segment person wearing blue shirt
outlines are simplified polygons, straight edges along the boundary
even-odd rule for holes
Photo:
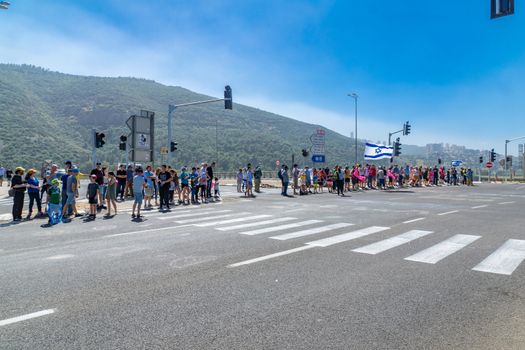
[[[30,201],[29,204],[29,210],[26,219],[27,220],[31,219],[32,211],[34,203],[36,202],[38,213],[36,217],[43,217],[44,213],[42,212],[42,208],[41,199],[39,194],[40,190],[39,180],[34,176],[37,170],[31,169],[27,172],[26,178],[28,193]]]

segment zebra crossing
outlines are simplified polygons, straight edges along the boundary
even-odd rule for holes
[[[391,227],[375,226],[364,227],[348,230],[354,223],[344,222],[330,223],[323,220],[313,219],[302,219],[291,216],[279,217],[275,215],[265,214],[254,215],[249,212],[226,209],[201,208],[197,210],[184,208],[170,213],[148,213],[145,217],[202,228],[210,227],[217,231],[230,232],[245,236],[262,236],[269,234],[266,238],[278,241],[298,240],[304,238],[309,238],[318,234],[334,234],[328,237],[309,241],[299,247],[238,263],[229,265],[229,267],[236,267],[250,264],[314,248],[323,248],[373,235],[381,232],[385,233],[392,229]],[[509,239],[472,269],[474,271],[506,275],[511,275],[525,259],[525,240]],[[403,258],[408,262],[435,264],[455,254],[459,254],[461,250],[473,244],[484,237],[478,235],[456,234],[436,244]],[[432,235],[433,231],[414,229],[350,250],[355,253],[373,255],[377,255]]]

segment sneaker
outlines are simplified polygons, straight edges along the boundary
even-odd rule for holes
[[[131,217],[134,218],[137,216],[134,214],[132,214]]]
[[[85,215],[78,213],[74,215],[76,216],[74,217],[82,217]]]

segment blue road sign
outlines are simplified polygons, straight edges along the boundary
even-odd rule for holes
[[[451,163],[452,166],[457,167],[461,165],[462,163],[462,161],[460,160],[453,160]]]
[[[325,155],[312,155],[312,162],[317,163],[325,163]]]

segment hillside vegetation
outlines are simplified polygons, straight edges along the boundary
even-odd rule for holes
[[[155,112],[156,164],[161,162],[159,148],[166,145],[168,104],[189,102],[212,98],[179,87],[167,86],[146,79],[89,77],[64,74],[32,66],[7,65],[1,64],[0,69],[0,162],[9,165],[35,166],[45,159],[56,161],[70,159],[85,167],[89,166],[91,157],[91,128],[106,133],[106,143],[102,149],[98,149],[98,159],[113,164],[124,159],[124,154],[118,148],[120,135],[129,133],[124,121],[132,114],[137,114],[143,109]],[[276,160],[289,162],[293,153],[299,161],[301,148],[310,147],[309,136],[319,127],[253,108],[234,103],[234,110],[224,110],[222,102],[204,105],[180,108],[174,114],[174,140],[179,144],[173,160],[176,166],[215,160],[217,146],[220,170],[232,170],[248,162],[274,168]],[[326,130],[327,159],[331,163],[347,163],[353,153],[351,140],[332,131]],[[216,124],[219,144],[215,145]]]

